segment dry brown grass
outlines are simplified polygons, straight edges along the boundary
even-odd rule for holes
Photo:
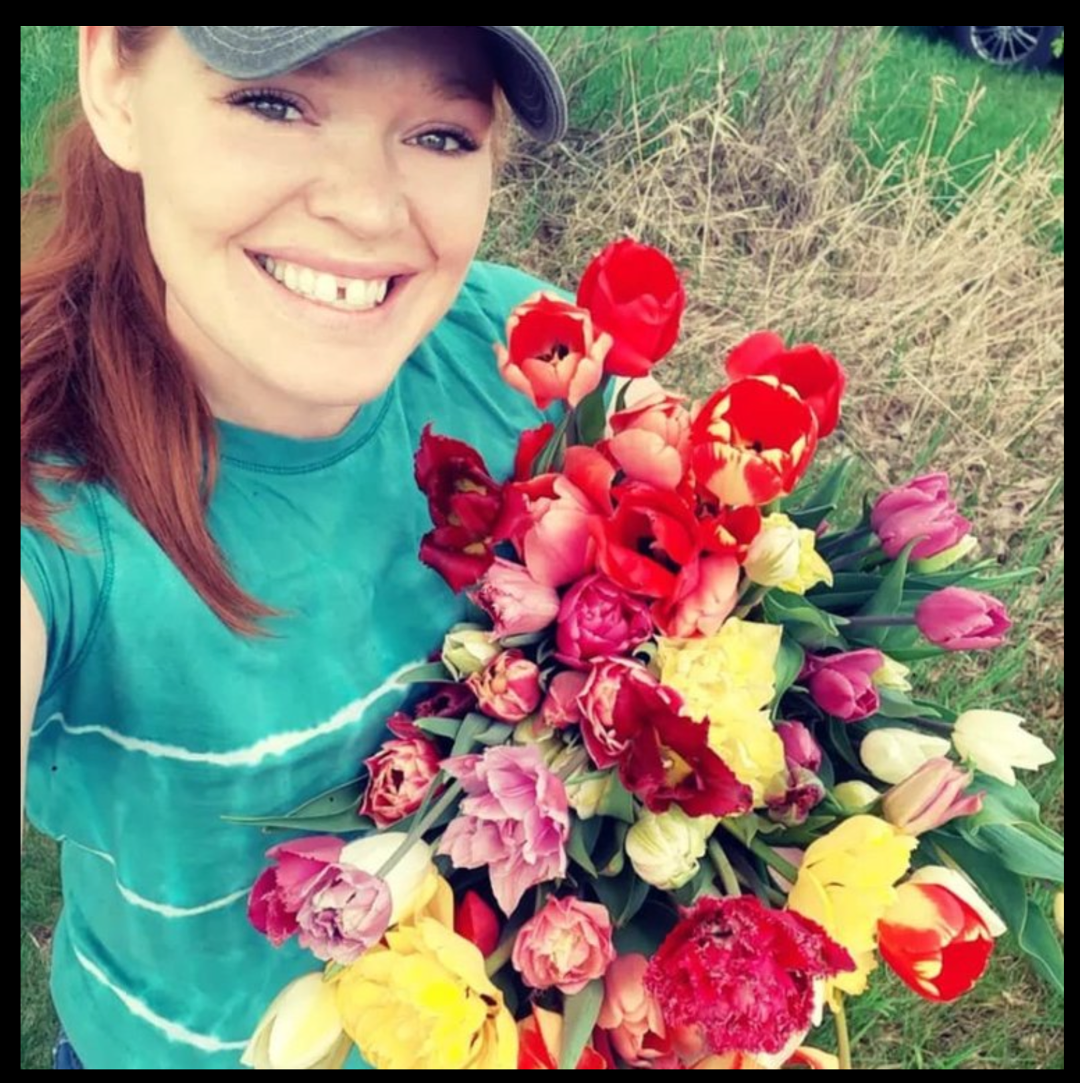
[[[986,551],[1015,565],[1032,549],[1032,520],[1047,540],[1042,579],[1020,599],[1020,610],[1040,609],[1022,675],[1052,736],[1059,733],[1063,711],[1063,582],[1045,598],[1045,580],[1063,559],[1064,339],[1064,257],[1048,254],[1050,240],[1063,225],[1063,106],[1050,139],[1034,154],[1006,149],[959,202],[952,168],[941,157],[938,113],[927,115],[924,140],[899,150],[884,169],[870,167],[849,136],[857,89],[875,65],[881,27],[838,27],[831,41],[811,32],[774,43],[738,71],[716,69],[712,98],[693,110],[669,94],[632,101],[630,125],[604,118],[602,129],[577,131],[564,148],[512,163],[497,208],[495,252],[566,285],[600,244],[628,232],[674,253],[690,277],[692,302],[682,346],[661,377],[693,394],[713,387],[718,359],[745,333],[764,326],[825,344],[847,363],[854,381],[842,441],[861,456],[883,484],[931,464],[949,469],[976,516]],[[577,89],[601,75],[591,57],[563,57]],[[981,94],[974,92],[951,144],[978,122]],[[535,207],[533,235],[521,241],[522,207]],[[753,93],[740,92],[753,71]]]

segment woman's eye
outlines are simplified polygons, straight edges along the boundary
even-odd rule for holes
[[[425,133],[415,138],[414,142],[421,147],[446,155],[458,155],[477,150],[477,143],[464,133],[447,130],[437,130]]]
[[[276,123],[293,123],[303,119],[303,113],[294,101],[277,93],[245,91],[230,98],[230,103],[253,113],[265,120]]]

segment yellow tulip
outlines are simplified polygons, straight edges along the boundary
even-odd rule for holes
[[[1056,923],[1060,933],[1064,937],[1064,891],[1062,890],[1056,897],[1054,905],[1054,914]]]
[[[781,627],[731,618],[715,636],[691,640],[661,639],[657,658],[661,681],[681,694],[691,718],[710,721],[710,745],[741,781],[753,790],[755,806],[761,806],[772,783],[787,771],[783,741],[772,724],[768,710],[775,695],[776,665],[782,637]]]
[[[857,970],[833,980],[832,988],[842,993],[859,995],[865,992],[870,975],[877,965],[875,956],[878,924],[897,900],[896,884],[909,872],[912,854],[919,842],[877,817],[856,816],[846,821],[811,846],[805,856],[797,883],[789,898],[789,908],[821,925],[831,937],[849,951],[857,963]]]
[[[377,1070],[467,1071],[472,1070],[518,1070],[518,1031],[501,993],[488,979],[480,950],[433,919],[422,919],[414,926],[405,926],[388,934],[384,945],[375,947],[343,974],[337,984],[338,1005],[347,1030],[368,1062]]]

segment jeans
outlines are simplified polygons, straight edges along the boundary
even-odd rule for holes
[[[83,1066],[75,1054],[71,1045],[62,1034],[55,1053],[54,1070],[82,1070]]]

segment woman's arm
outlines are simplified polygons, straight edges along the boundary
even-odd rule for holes
[[[47,651],[47,637],[43,619],[26,583],[22,580],[21,587],[21,759],[21,790],[20,819],[21,836],[23,830],[28,749],[33,722],[43,683]]]

